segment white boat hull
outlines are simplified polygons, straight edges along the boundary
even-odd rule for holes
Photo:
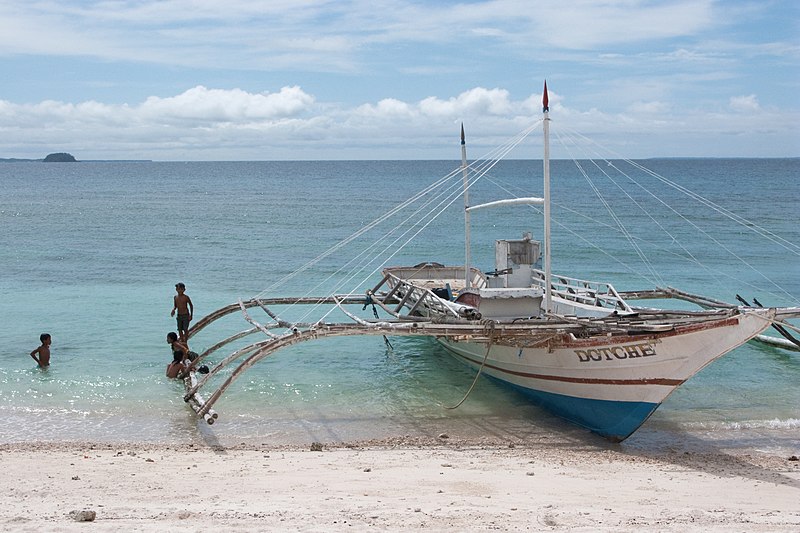
[[[652,334],[577,339],[569,335],[562,335],[535,347],[521,347],[505,345],[500,341],[489,344],[475,341],[444,338],[437,339],[452,354],[475,369],[482,368],[482,373],[514,386],[557,415],[614,440],[623,440],[635,431],[675,389],[708,364],[757,335],[769,326],[774,310],[751,310],[737,316],[678,327],[672,331]]]

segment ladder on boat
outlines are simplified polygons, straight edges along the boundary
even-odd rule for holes
[[[424,287],[415,279],[416,283],[403,279],[391,273],[386,273],[380,282],[372,289],[366,292],[370,303],[376,304],[392,316],[399,319],[408,319],[417,320],[421,317],[448,316],[455,318],[477,319],[480,315],[470,314],[466,306],[455,304],[433,292],[432,288]],[[405,306],[409,306],[408,312],[404,314],[400,312]],[[388,291],[380,292],[384,286],[388,286]]]

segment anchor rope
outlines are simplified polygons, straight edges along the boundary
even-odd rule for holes
[[[462,399],[456,404],[452,406],[443,406],[449,410],[453,410],[461,406],[471,394],[484,369],[494,341],[495,322],[491,320],[487,320],[487,324],[489,327],[489,340],[483,360],[474,378],[470,387]]]

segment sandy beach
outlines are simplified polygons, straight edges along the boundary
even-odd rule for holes
[[[740,455],[684,452],[634,453],[615,446],[576,446],[546,442],[524,443],[463,441],[443,435],[436,439],[403,437],[378,442],[280,447],[265,444],[232,446],[198,445],[65,443],[11,444],[0,446],[0,491],[3,495],[0,526],[3,531],[249,531],[279,530],[320,531],[400,530],[453,531],[499,530],[516,531],[637,531],[643,528],[661,531],[800,531],[800,460],[759,453]],[[78,521],[77,510],[94,512],[92,523]]]

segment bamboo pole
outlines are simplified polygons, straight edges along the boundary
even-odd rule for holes
[[[203,417],[207,424],[212,425],[219,415],[212,409],[208,408],[201,414],[205,406],[205,400],[198,394],[192,394],[188,400],[185,400],[197,414]],[[196,377],[194,372],[189,372],[184,378],[184,384],[187,391],[194,387],[196,384]]]
[[[800,347],[795,344],[787,339],[774,337],[766,335],[760,334],[753,338],[754,341],[760,342],[769,345],[788,350],[793,351],[800,351]]]
[[[635,314],[610,315],[606,317],[579,319],[562,316],[551,316],[546,320],[532,319],[509,322],[483,321],[469,321],[444,315],[411,321],[406,316],[387,321],[369,321],[361,319],[342,309],[355,323],[311,323],[295,324],[292,330],[234,351],[198,382],[190,372],[191,381],[185,381],[187,390],[184,398],[198,414],[211,423],[205,416],[213,413],[212,407],[232,383],[253,365],[281,349],[298,343],[325,337],[363,335],[454,337],[468,338],[476,342],[486,342],[491,339],[506,345],[523,347],[554,341],[561,337],[567,338],[570,332],[581,331],[589,335],[626,334],[630,331],[649,331],[656,337],[667,323],[677,328],[705,321],[726,320],[742,311],[734,306],[702,311],[671,311],[640,309]],[[222,384],[205,401],[197,394],[218,372],[244,356],[244,358]],[[254,328],[233,335],[206,350],[205,356],[228,343],[262,329]],[[249,306],[263,305],[263,300],[237,303],[234,308],[244,309]],[[341,308],[344,303],[353,303],[353,298],[343,298],[342,303],[334,296],[330,300]],[[230,312],[231,305],[211,314],[221,316]],[[407,285],[407,297],[411,295],[412,287]],[[695,296],[678,290],[679,295]],[[423,290],[422,300],[428,293]],[[365,302],[359,298],[358,303]]]
[[[198,357],[195,361],[199,362],[206,358],[206,357],[222,347],[230,343],[260,331],[258,328],[254,327],[253,328],[237,333],[228,337],[208,348],[201,354]]]
[[[376,304],[389,314],[397,318],[403,317],[397,312],[388,307],[384,302],[379,299],[372,298],[370,303]],[[392,293],[395,290],[393,289]]]
[[[385,274],[382,279],[370,292],[374,294],[375,293],[377,293],[380,288],[381,287],[387,282],[390,277],[390,275],[389,274]]]
[[[215,366],[195,385],[188,391],[184,397],[184,400],[188,400],[191,395],[196,393],[198,389],[204,386],[210,379],[231,362],[249,353],[270,342],[269,340],[252,344],[235,351]]]
[[[247,308],[259,306],[259,301],[265,305],[293,305],[297,304],[304,305],[333,304],[333,298],[337,298],[345,304],[367,304],[365,296],[341,295],[332,295],[334,296],[312,297],[291,297],[263,298],[259,300],[253,299],[245,301],[243,305]],[[194,335],[215,321],[240,309],[239,301],[222,307],[210,313],[199,320],[189,329],[189,337]]]

